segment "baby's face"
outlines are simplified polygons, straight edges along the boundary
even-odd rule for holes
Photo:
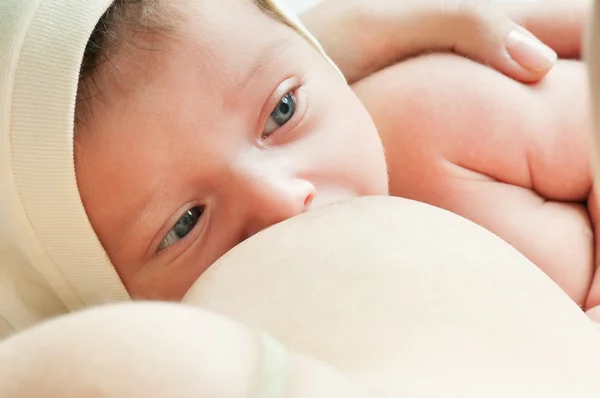
[[[123,47],[96,73],[95,82],[103,95],[90,101],[92,111],[78,134],[75,157],[78,181],[83,203],[94,228],[129,292],[136,298],[178,300],[210,265],[238,243],[267,227],[316,207],[358,196],[387,194],[387,173],[382,146],[370,116],[351,90],[326,60],[304,39],[290,28],[268,17],[247,0],[202,1],[183,23],[185,34],[171,37],[133,37],[132,44]]]

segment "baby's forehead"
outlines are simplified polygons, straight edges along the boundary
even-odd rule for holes
[[[180,3],[180,10],[186,13],[197,13],[205,17],[212,18],[215,14],[224,15],[233,20],[239,20],[248,16],[248,13],[256,12],[257,10],[275,20],[285,24],[295,29],[297,24],[290,22],[288,12],[282,12],[282,7],[285,7],[285,0],[221,0],[217,1],[211,0],[174,0]]]
[[[238,29],[246,29],[245,34],[256,35],[260,33],[256,29],[268,23],[264,17],[268,17],[270,22],[285,25],[310,42],[315,45],[314,39],[305,29],[294,11],[287,5],[286,0],[221,0],[217,1],[211,0],[174,0],[184,2],[190,9],[183,11],[184,15],[192,16],[193,20],[197,23],[196,28],[202,29],[217,25],[232,25]],[[261,18],[256,18],[258,14]]]
[[[127,25],[122,27],[127,35],[134,41],[138,38],[143,42],[147,39],[163,42],[169,41],[172,46],[179,38],[179,45],[183,41],[192,39],[199,43],[203,42],[206,52],[206,58],[219,58],[219,54],[232,49],[225,44],[232,38],[238,39],[239,47],[261,44],[269,40],[270,33],[279,28],[286,26],[302,36],[307,37],[298,25],[299,21],[291,21],[297,18],[292,12],[280,10],[284,0],[154,0],[154,4],[167,4],[156,12],[164,14],[154,19],[162,21],[158,24],[151,22],[148,26],[143,20],[137,28],[129,29]],[[143,31],[152,33],[146,36]]]
[[[292,30],[288,30],[288,34],[281,34],[284,25],[298,32],[297,25],[290,21],[288,16],[282,13],[275,2],[267,0],[151,0],[131,6],[125,3],[113,12],[125,15],[106,25],[111,27],[102,35],[118,37],[116,45],[105,49],[105,53],[100,55],[109,62],[91,62],[92,66],[90,73],[82,73],[82,78],[99,74],[105,77],[94,81],[94,85],[102,91],[103,85],[116,83],[120,86],[119,80],[128,85],[138,85],[128,79],[123,79],[124,75],[141,75],[148,76],[157,73],[162,74],[167,67],[183,54],[208,73],[214,67],[217,73],[220,68],[233,64],[240,70],[249,66],[254,55],[262,52],[274,35],[288,39],[294,34]],[[97,47],[92,41],[88,47]]]

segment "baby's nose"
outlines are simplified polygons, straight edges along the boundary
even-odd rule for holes
[[[286,220],[309,210],[316,194],[315,186],[310,182],[302,179],[288,179],[266,178],[260,181],[255,181],[251,182],[246,197],[240,197],[239,200],[245,203],[246,210],[248,215],[247,218],[245,234],[247,238],[275,224]]]

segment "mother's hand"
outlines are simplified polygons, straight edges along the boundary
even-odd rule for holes
[[[322,44],[325,50],[338,65],[351,84],[370,74],[406,58],[426,52],[439,51],[451,51],[489,65],[512,78],[525,82],[535,82],[544,77],[553,66],[557,56],[570,57],[579,54],[580,48],[581,30],[590,2],[585,0],[547,0],[532,4],[519,5],[487,6],[488,1],[472,0],[325,0],[302,15],[303,22]],[[556,52],[543,44],[517,23],[526,27],[556,50]]]

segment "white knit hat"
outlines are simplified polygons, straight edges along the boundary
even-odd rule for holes
[[[80,66],[86,44],[96,24],[113,0],[0,0],[0,337],[29,326],[43,319],[88,306],[130,298],[89,223],[78,192],[74,167],[73,144],[74,112]],[[301,25],[294,12],[274,1],[272,6],[277,7],[301,33],[320,49],[319,45]]]

